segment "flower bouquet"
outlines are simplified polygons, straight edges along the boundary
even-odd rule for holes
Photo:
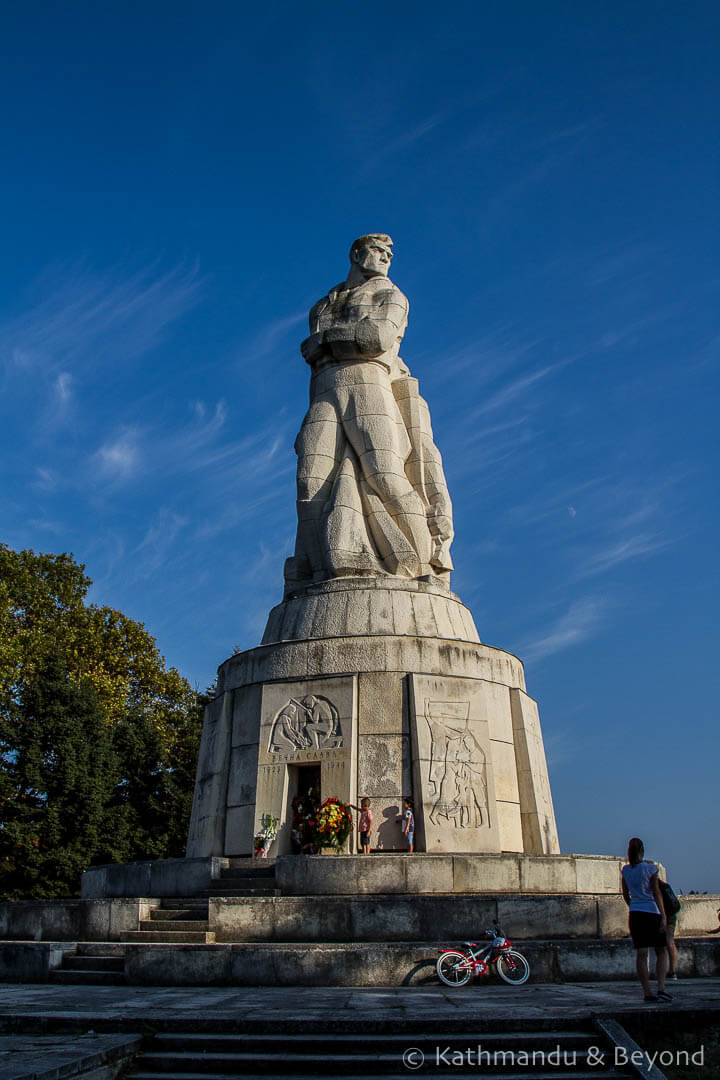
[[[279,818],[271,816],[270,814],[263,814],[260,823],[261,828],[254,840],[254,858],[266,858],[270,847],[277,834],[279,822]]]
[[[332,848],[338,853],[342,851],[353,826],[351,811],[349,805],[342,802],[333,796],[323,802],[316,812],[312,829],[314,845],[318,848]]]

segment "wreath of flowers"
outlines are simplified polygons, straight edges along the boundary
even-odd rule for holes
[[[314,844],[319,847],[332,847],[339,851],[342,850],[353,826],[350,806],[334,797],[330,797],[321,804],[316,813],[313,821],[308,823],[312,826]]]

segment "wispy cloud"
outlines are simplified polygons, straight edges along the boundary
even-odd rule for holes
[[[587,741],[580,737],[577,728],[565,728],[557,731],[546,732],[543,739],[548,767],[551,771],[577,759],[580,755],[587,755]]]
[[[134,579],[143,578],[153,575],[167,563],[168,556],[189,520],[169,507],[165,506],[159,509],[152,519],[140,543],[132,553],[132,565],[134,569]]]
[[[55,472],[51,469],[39,466],[35,468],[31,481],[32,486],[36,491],[44,493],[55,491],[58,486],[58,478]]]
[[[528,147],[529,152],[523,160],[532,162],[488,199],[479,224],[482,231],[492,228],[498,218],[512,210],[533,188],[541,184],[558,168],[567,166],[568,161],[582,150],[599,126],[600,120],[597,118],[581,125],[552,132],[538,140],[531,141]]]
[[[565,580],[573,583],[608,573],[623,563],[651,556],[674,545],[680,536],[674,522],[678,510],[667,490],[671,484],[650,487],[637,477],[614,482],[610,477],[597,477],[556,491],[540,490],[525,502],[511,507],[501,528],[534,530],[534,544],[551,550],[561,558]]]
[[[41,431],[44,442],[54,434],[56,429],[70,422],[75,414],[75,406],[74,379],[72,373],[65,371],[60,371],[54,378],[48,381],[43,378],[42,383],[47,386],[47,393],[45,407],[39,411],[37,428]]]
[[[452,397],[445,395],[440,400],[452,404],[452,412],[447,420],[442,411],[435,410],[434,419],[448,428],[441,445],[449,470],[456,478],[460,475],[472,476],[474,493],[502,487],[517,465],[518,457],[523,456],[531,463],[528,447],[543,435],[546,425],[546,417],[556,388],[552,385],[554,377],[577,359],[571,356],[548,363],[549,343],[525,333],[520,328],[510,325],[498,327],[473,342],[461,345],[444,358],[440,377],[453,385]],[[457,409],[457,388],[462,385],[463,409]]]
[[[571,363],[572,357],[526,373],[508,381],[492,394],[479,406],[470,413],[471,418],[503,407],[516,401],[539,382]]]
[[[448,110],[436,110],[422,117],[409,120],[386,105],[369,115],[366,109],[357,114],[355,123],[348,125],[346,130],[352,142],[352,149],[358,160],[352,183],[356,184],[367,181],[369,177],[381,173],[386,176],[401,155],[414,149],[435,132],[442,129],[450,114]]]
[[[129,480],[136,472],[141,462],[141,453],[138,432],[134,429],[128,429],[102,444],[94,456],[100,471],[103,476],[112,480]]]
[[[629,561],[646,558],[675,545],[687,526],[680,524],[682,499],[679,493],[685,474],[684,470],[669,471],[660,481],[650,479],[643,473],[631,475],[613,482],[609,479],[588,488],[585,499],[574,497],[569,499],[576,511],[572,524],[577,530],[573,546],[575,567],[569,576],[576,581],[606,573]]]
[[[574,602],[566,612],[558,617],[527,640],[519,652],[525,660],[532,661],[542,659],[578,644],[597,633],[607,618],[609,604],[605,598],[587,597]]]
[[[638,533],[620,539],[597,551],[592,554],[578,572],[578,577],[587,577],[604,573],[622,563],[658,552],[670,546],[675,542],[673,538],[654,533]]]
[[[473,388],[485,385],[502,377],[509,371],[531,361],[533,353],[542,343],[540,336],[524,334],[519,326],[509,323],[498,326],[471,340],[462,342],[443,350],[440,374],[443,381],[455,383],[459,377],[469,380]],[[423,364],[435,366],[437,361],[433,353],[426,356],[419,352],[417,363],[420,368]]]
[[[72,376],[67,372],[61,372],[57,377],[55,381],[55,392],[57,397],[58,403],[64,406],[69,402],[72,396]]]
[[[409,125],[405,130],[395,137],[383,142],[380,156],[382,161],[386,160],[387,156],[404,150],[412,146],[424,138],[439,126],[443,119],[443,113],[435,112],[417,123]]]
[[[83,267],[63,266],[50,269],[34,284],[26,310],[0,325],[0,369],[6,378],[39,370],[46,373],[57,372],[59,377],[91,363],[95,368],[118,356],[127,362],[157,346],[169,326],[189,311],[200,299],[202,286],[197,267],[181,264],[163,272],[153,266],[128,274],[120,268],[99,275]]]
[[[291,314],[282,316],[264,323],[250,341],[243,344],[240,353],[242,363],[246,365],[248,356],[252,356],[255,364],[271,355],[276,351],[291,332],[296,330],[299,325],[307,320],[307,310],[304,308]]]

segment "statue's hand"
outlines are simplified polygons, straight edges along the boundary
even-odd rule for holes
[[[442,539],[439,537],[434,537],[432,543],[432,553],[430,559],[430,564],[437,570],[443,572],[451,571],[454,567],[449,551],[451,543],[451,539]]]
[[[450,548],[454,534],[451,518],[434,509],[428,513],[428,525],[432,540],[432,553],[430,559],[430,564],[439,571],[445,572],[454,569],[450,553]]]
[[[321,358],[325,351],[323,344],[323,331],[311,335],[301,343],[301,352],[306,362],[311,365]]]
[[[454,535],[452,519],[437,509],[430,509],[427,514],[428,520],[428,524],[431,535],[441,540],[451,541]]]

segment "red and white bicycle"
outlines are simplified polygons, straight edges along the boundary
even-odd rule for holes
[[[506,982],[513,985],[520,985],[526,982],[530,974],[530,964],[520,952],[512,948],[512,942],[505,937],[496,920],[493,920],[494,929],[484,931],[485,936],[491,939],[488,945],[480,946],[474,942],[463,943],[467,948],[466,952],[453,949],[443,949],[437,959],[436,970],[441,981],[452,988],[466,985],[473,976],[488,974],[493,965],[499,976]]]

